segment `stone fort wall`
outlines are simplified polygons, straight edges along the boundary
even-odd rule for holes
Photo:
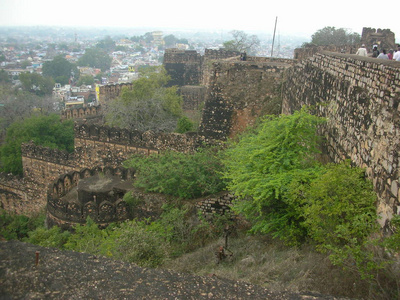
[[[382,217],[379,221],[383,227],[393,214],[400,214],[400,185],[399,181],[400,167],[399,163],[400,143],[400,63],[395,61],[388,61],[330,52],[320,52],[289,69],[286,75],[283,91],[283,112],[289,114],[298,109],[303,105],[313,105],[317,107],[318,115],[326,117],[328,121],[325,130],[329,155],[333,161],[339,162],[345,159],[350,159],[358,166],[366,168],[368,177],[372,179],[375,190],[378,196],[378,212]]]
[[[77,119],[83,119],[101,115],[102,111],[100,106],[94,106],[90,107],[76,108],[69,109],[65,109],[62,111],[61,118],[62,120]],[[104,93],[105,89],[103,89]]]
[[[210,83],[208,88],[199,131],[201,135],[218,140],[224,140],[228,137],[234,136],[238,133],[243,131],[246,127],[253,124],[257,117],[276,111],[280,111],[279,101],[281,90],[281,85],[284,79],[285,71],[296,61],[292,60],[260,58],[255,58],[249,57],[249,61],[241,61],[237,57],[213,62],[210,72]]]
[[[30,191],[39,191],[56,176],[69,172],[93,167],[97,165],[116,165],[132,153],[137,152],[150,153],[170,149],[177,151],[189,151],[208,139],[219,140],[235,134],[254,121],[257,116],[264,114],[275,97],[283,97],[282,111],[289,114],[304,104],[317,106],[319,115],[327,117],[328,123],[325,130],[327,138],[327,147],[331,159],[336,162],[349,158],[359,166],[366,168],[368,175],[372,180],[379,199],[378,212],[383,217],[379,220],[383,226],[392,215],[400,212],[399,172],[400,118],[400,63],[345,54],[322,51],[301,60],[276,60],[264,58],[250,58],[245,63],[234,57],[223,60],[212,61],[209,65],[209,84],[206,88],[206,97],[200,134],[187,135],[129,132],[115,128],[80,125],[76,126],[75,153],[71,155],[30,145],[23,148],[23,159],[25,174],[25,185],[14,185],[3,178],[0,188],[11,196],[22,199],[29,196]],[[10,203],[2,200],[2,205],[10,207]]]
[[[48,184],[60,176],[67,173],[81,170],[86,168],[105,167],[119,167],[121,163],[135,153],[141,153],[147,155],[167,150],[183,152],[190,152],[204,144],[205,138],[195,133],[182,134],[174,133],[128,131],[123,129],[95,125],[79,124],[75,123],[74,153],[69,153],[36,145],[32,142],[21,145],[24,175],[22,179],[4,174],[0,176],[0,206],[10,212],[17,212],[23,214],[31,214],[37,212],[45,206],[46,200],[46,193]]]
[[[65,229],[71,229],[73,225],[85,223],[87,217],[89,216],[97,223],[106,226],[112,222],[122,221],[129,218],[128,204],[123,199],[124,191],[119,194],[110,196],[109,199],[103,200],[97,203],[96,199],[87,199],[83,202],[79,201],[77,192],[74,193],[80,180],[86,178],[99,174],[103,176],[111,176],[120,178],[123,180],[128,180],[133,178],[134,174],[133,170],[127,169],[120,167],[115,168],[107,167],[102,168],[98,167],[91,169],[86,168],[80,171],[73,171],[62,175],[48,185],[47,194],[47,222],[49,226],[57,225]]]

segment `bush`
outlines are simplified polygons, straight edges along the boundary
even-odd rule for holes
[[[225,185],[220,174],[222,167],[217,151],[214,149],[201,149],[193,154],[170,151],[163,152],[162,154],[153,154],[149,156],[135,155],[129,160],[125,162],[125,167],[130,167],[135,169],[138,175],[134,183],[135,187],[142,188],[147,192],[155,192],[170,195],[184,199],[191,199],[219,192],[225,189]]]
[[[39,227],[32,231],[28,233],[29,237],[25,239],[25,241],[34,244],[45,247],[52,247],[62,249],[64,245],[68,240],[71,234],[69,231],[63,231],[57,226],[53,226],[51,229],[47,229],[43,227]]]
[[[317,133],[318,126],[325,121],[317,116],[310,115],[306,107],[292,115],[266,116],[256,128],[240,136],[238,143],[232,143],[225,153],[224,160],[226,167],[224,175],[228,182],[228,189],[236,194],[240,199],[234,203],[233,209],[237,212],[243,214],[252,224],[252,232],[269,233],[291,244],[299,244],[307,234],[302,226],[302,217],[301,204],[290,196],[289,186],[295,182],[298,183],[309,182],[318,175],[321,169],[320,164],[316,161],[315,156],[319,151],[319,144],[320,138]]]
[[[329,251],[331,260],[334,264],[345,265],[349,263],[355,263],[362,275],[366,276],[371,270],[375,270],[380,267],[374,260],[374,253],[369,250],[369,244],[373,242],[371,235],[378,231],[376,208],[376,195],[373,190],[372,183],[365,178],[365,170],[355,167],[351,167],[348,160],[340,164],[330,164],[325,167],[326,171],[320,176],[314,179],[304,191],[304,224],[307,229],[308,234],[317,245],[317,249],[324,252]]]
[[[28,233],[33,230],[40,226],[43,226],[45,217],[43,213],[32,217],[28,217],[24,215],[9,214],[4,210],[0,209],[0,237],[9,240],[21,240],[24,238],[28,237]]]
[[[189,121],[191,120],[185,116],[184,116],[180,118],[179,118],[177,122],[177,127],[176,132],[179,133],[183,133],[188,132],[193,130],[194,126],[193,122]]]
[[[135,220],[122,223],[119,228],[117,228],[113,234],[113,238],[114,244],[112,252],[113,257],[137,264],[143,267],[155,267],[159,265],[167,258],[168,250],[164,240],[161,236],[153,231],[149,230],[145,222],[139,222]]]
[[[85,225],[78,225],[74,227],[75,232],[68,239],[64,246],[66,250],[71,250],[93,254],[102,255],[106,255],[110,256],[110,250],[106,247],[110,245],[107,242],[109,235],[109,228],[101,230],[95,222],[89,217],[87,217]]]

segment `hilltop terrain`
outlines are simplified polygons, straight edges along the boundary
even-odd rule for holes
[[[140,268],[136,265],[87,254],[41,247],[17,241],[0,242],[0,299],[132,299],[339,299],[331,297],[312,294],[297,294],[286,292],[272,292],[260,287],[242,282],[237,282],[213,276],[197,276],[165,270]],[[40,251],[39,265],[35,264],[35,251]]]

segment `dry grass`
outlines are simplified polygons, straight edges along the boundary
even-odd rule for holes
[[[207,275],[214,274],[218,277],[228,278],[234,280],[244,281],[262,286],[272,291],[313,292],[340,297],[346,297],[360,299],[395,299],[393,295],[397,295],[397,288],[399,284],[396,280],[400,274],[394,267],[385,271],[383,282],[386,286],[379,287],[378,282],[369,282],[362,280],[357,272],[346,270],[331,264],[327,256],[316,252],[310,246],[299,249],[286,247],[278,242],[265,237],[240,236],[229,240],[229,249],[233,252],[233,256],[218,264],[217,265],[215,253],[219,246],[225,244],[223,239],[214,242],[203,248],[175,259],[166,263],[161,267],[201,275]]]

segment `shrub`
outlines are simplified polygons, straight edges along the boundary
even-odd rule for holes
[[[113,238],[114,243],[112,251],[113,257],[126,261],[135,263],[143,267],[155,267],[161,264],[167,256],[168,252],[167,246],[161,236],[153,231],[149,230],[144,222],[134,220],[122,223],[119,228],[117,228],[113,234],[114,240]]]
[[[372,234],[378,231],[376,208],[376,195],[373,190],[372,183],[365,178],[365,170],[355,167],[351,167],[349,160],[339,164],[327,164],[325,173],[314,179],[304,191],[304,223],[309,235],[317,245],[317,249],[324,252],[329,251],[331,260],[334,264],[345,265],[349,262],[355,264],[363,276],[380,267],[374,261],[374,253],[368,249],[370,243],[374,243],[370,238]]]
[[[19,215],[7,213],[5,210],[0,210],[0,237],[9,240],[17,240],[17,239],[21,240],[27,237],[29,232],[44,224],[44,220],[45,218],[44,214],[40,214],[30,217],[23,215]]]
[[[53,247],[61,249],[65,246],[64,245],[68,240],[71,234],[69,231],[63,231],[57,226],[53,226],[52,228],[48,229],[43,227],[39,227],[32,231],[28,233],[29,237],[24,240],[27,242],[41,246],[46,247]]]
[[[189,121],[191,120],[185,116],[184,116],[180,118],[179,118],[177,122],[177,127],[176,132],[179,133],[184,133],[193,130],[194,126],[193,122]]]
[[[134,168],[137,172],[138,176],[134,183],[136,187],[142,188],[147,192],[155,192],[175,196],[184,199],[191,199],[215,193],[225,189],[225,185],[220,174],[222,167],[217,151],[214,148],[210,149],[202,149],[192,154],[167,151],[160,154],[153,154],[149,156],[135,155],[129,160],[125,162],[125,166]]]
[[[85,225],[76,225],[74,228],[75,233],[71,235],[68,240],[64,245],[65,249],[94,254],[110,255],[110,251],[105,247],[107,240],[109,236],[109,229],[101,230],[95,222],[89,217],[87,217]]]
[[[269,233],[292,244],[298,244],[307,234],[301,224],[302,218],[301,203],[290,197],[290,192],[287,188],[294,182],[301,183],[310,181],[318,175],[321,169],[315,157],[318,152],[320,138],[317,133],[318,126],[325,121],[317,116],[310,115],[306,107],[292,115],[266,116],[257,127],[239,137],[239,142],[231,144],[224,155],[224,162],[226,166],[225,177],[228,181],[228,189],[235,193],[240,199],[234,203],[233,209],[237,212],[243,214],[252,224],[252,232]]]

